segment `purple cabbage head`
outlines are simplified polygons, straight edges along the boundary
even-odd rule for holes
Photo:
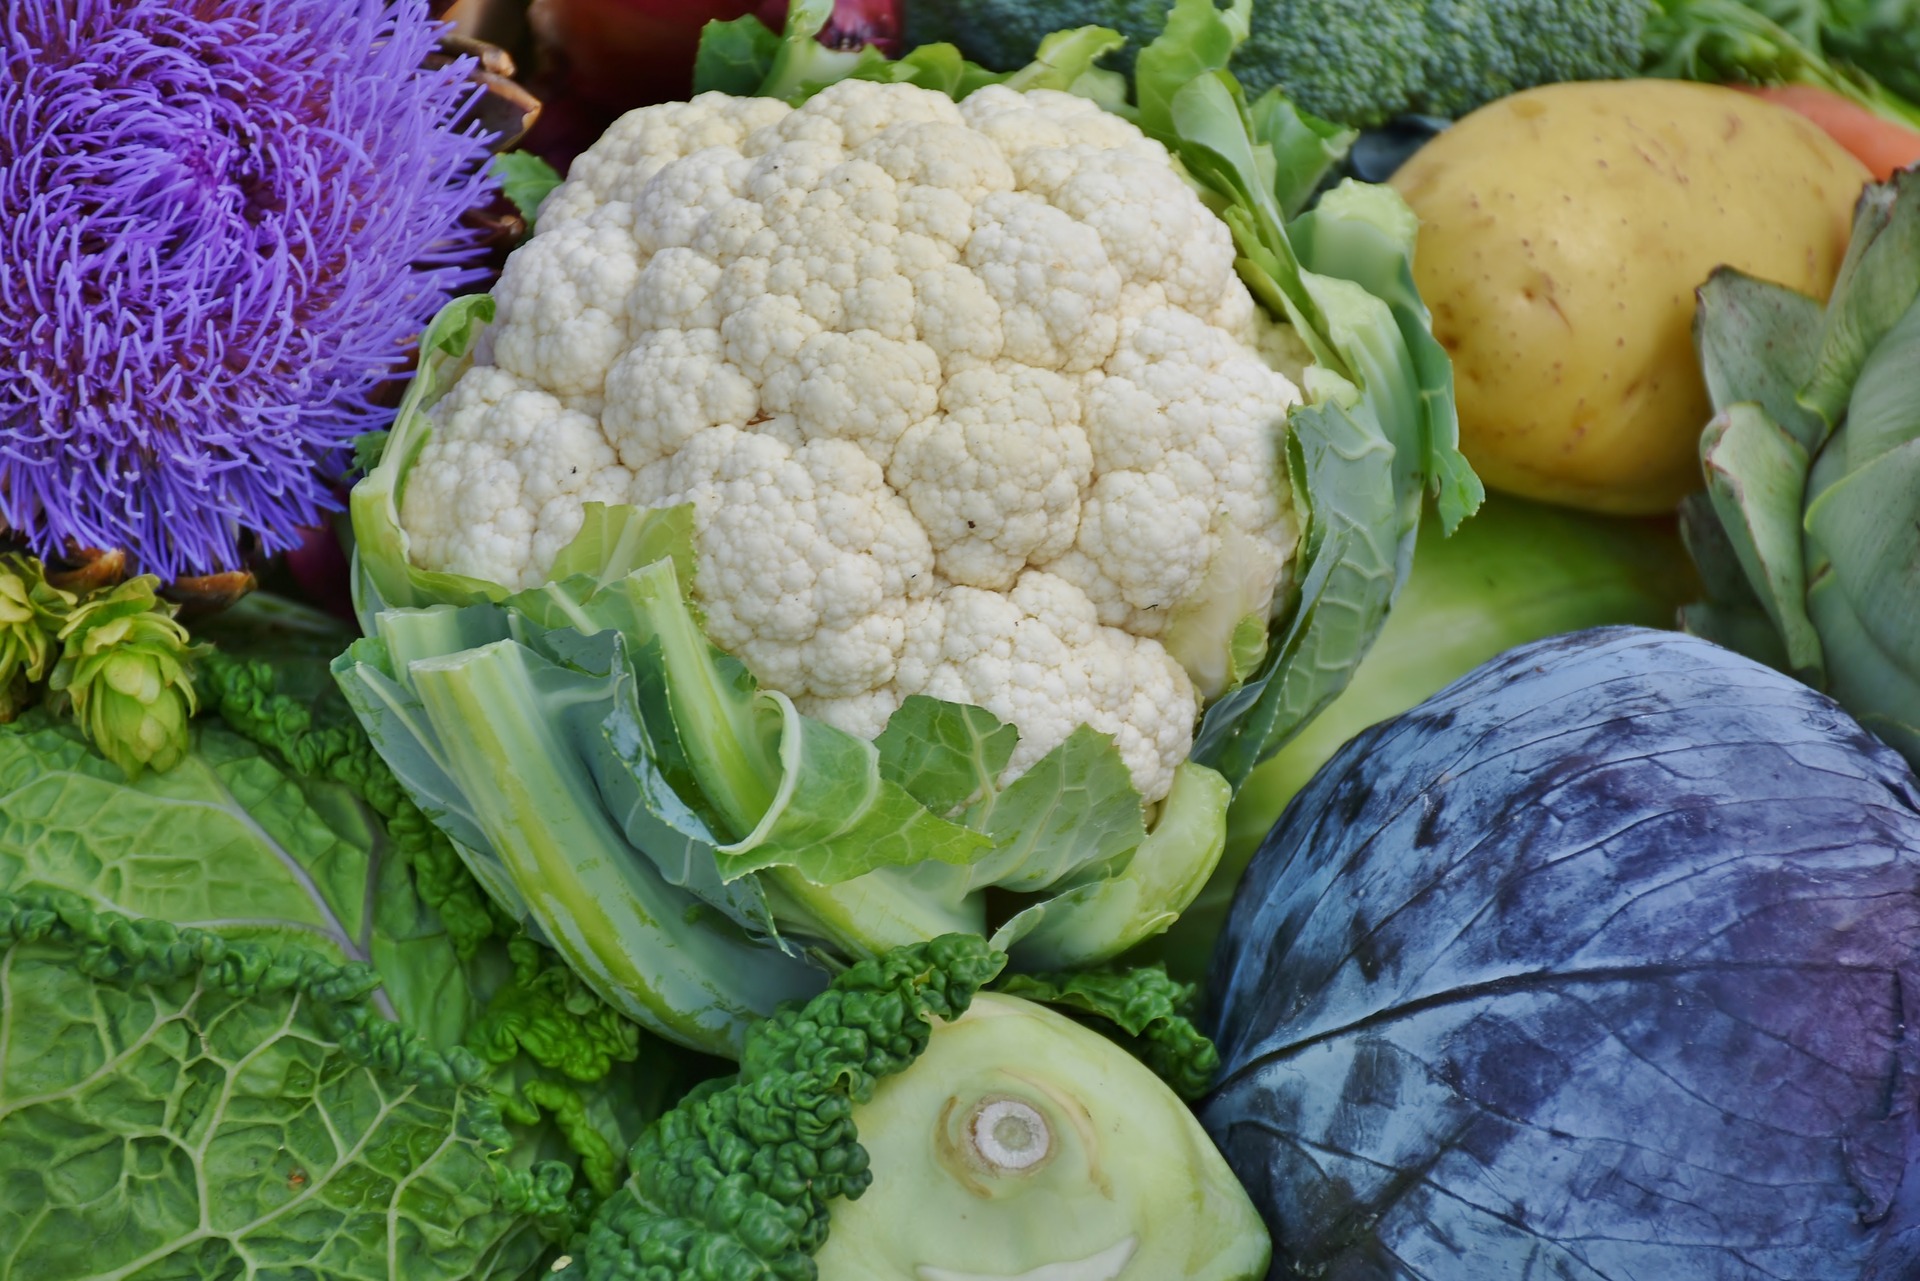
[[[1270,1223],[1277,1276],[1361,1281],[1914,1281],[1920,1266],[1920,791],[1906,764],[1821,693],[1704,641],[1669,633],[1610,627],[1510,650],[1405,715],[1356,736],[1292,802],[1249,867],[1216,958],[1213,989],[1223,1073],[1202,1117]]]
[[[453,291],[475,277],[476,239],[458,221],[488,188],[485,139],[458,122],[471,92],[465,63],[421,70],[441,31],[422,0],[18,0],[0,8],[0,519],[44,555],[75,545],[126,549],[140,568],[168,578],[235,567],[241,531],[252,531],[265,551],[286,549],[335,502],[326,475],[353,436],[384,424],[374,394],[404,363],[408,343]]]

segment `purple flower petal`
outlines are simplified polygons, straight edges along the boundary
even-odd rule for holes
[[[465,63],[421,71],[441,32],[422,0],[20,0],[0,14],[0,518],[45,555],[76,544],[127,549],[138,568],[168,578],[236,567],[240,532],[251,531],[268,552],[288,548],[335,503],[328,482],[351,438],[391,418],[373,399],[382,384],[398,376],[409,343],[453,291],[477,278],[478,239],[458,219],[490,190],[484,137],[457,123],[472,94]]]

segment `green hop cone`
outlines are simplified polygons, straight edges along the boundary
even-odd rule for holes
[[[0,554],[0,723],[11,721],[31,700],[34,686],[46,677],[56,650],[56,636],[76,598],[46,583],[43,565],[35,558],[18,553]]]
[[[188,747],[188,722],[198,707],[189,668],[196,652],[185,629],[173,617],[175,607],[157,596],[158,578],[148,575],[126,581],[77,605],[57,634],[62,647],[50,687],[70,701],[75,719],[100,752],[134,779],[146,768],[168,770],[184,756]]]

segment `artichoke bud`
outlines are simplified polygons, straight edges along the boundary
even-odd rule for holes
[[[32,687],[46,678],[56,649],[56,636],[76,598],[47,583],[43,565],[37,559],[16,552],[0,556],[0,724],[12,720],[32,698]]]
[[[1710,598],[1682,615],[1687,629],[1778,667],[1830,694],[1866,727],[1920,766],[1920,447],[1920,172],[1909,170],[1867,190],[1859,205],[1849,249],[1827,304],[1723,268],[1701,290],[1696,335],[1716,415],[1701,437],[1711,519],[1695,503],[1685,530]]]
[[[189,670],[197,652],[184,628],[173,617],[177,607],[157,596],[158,578],[148,574],[126,581],[74,607],[57,634],[61,649],[50,687],[70,703],[74,718],[101,754],[135,779],[146,767],[164,771],[178,762],[188,749],[188,724],[198,705]]]

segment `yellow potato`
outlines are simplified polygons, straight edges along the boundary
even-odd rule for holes
[[[1621,515],[1664,512],[1701,483],[1696,441],[1711,412],[1691,339],[1695,289],[1722,263],[1824,299],[1845,249],[1853,206],[1868,175],[1863,166],[1801,116],[1733,90],[1683,82],[1646,80],[1555,85],[1520,93],[1471,113],[1422,149],[1392,182],[1422,219],[1414,270],[1420,290],[1434,314],[1434,333],[1454,357],[1463,451],[1488,485],[1530,497]]]

